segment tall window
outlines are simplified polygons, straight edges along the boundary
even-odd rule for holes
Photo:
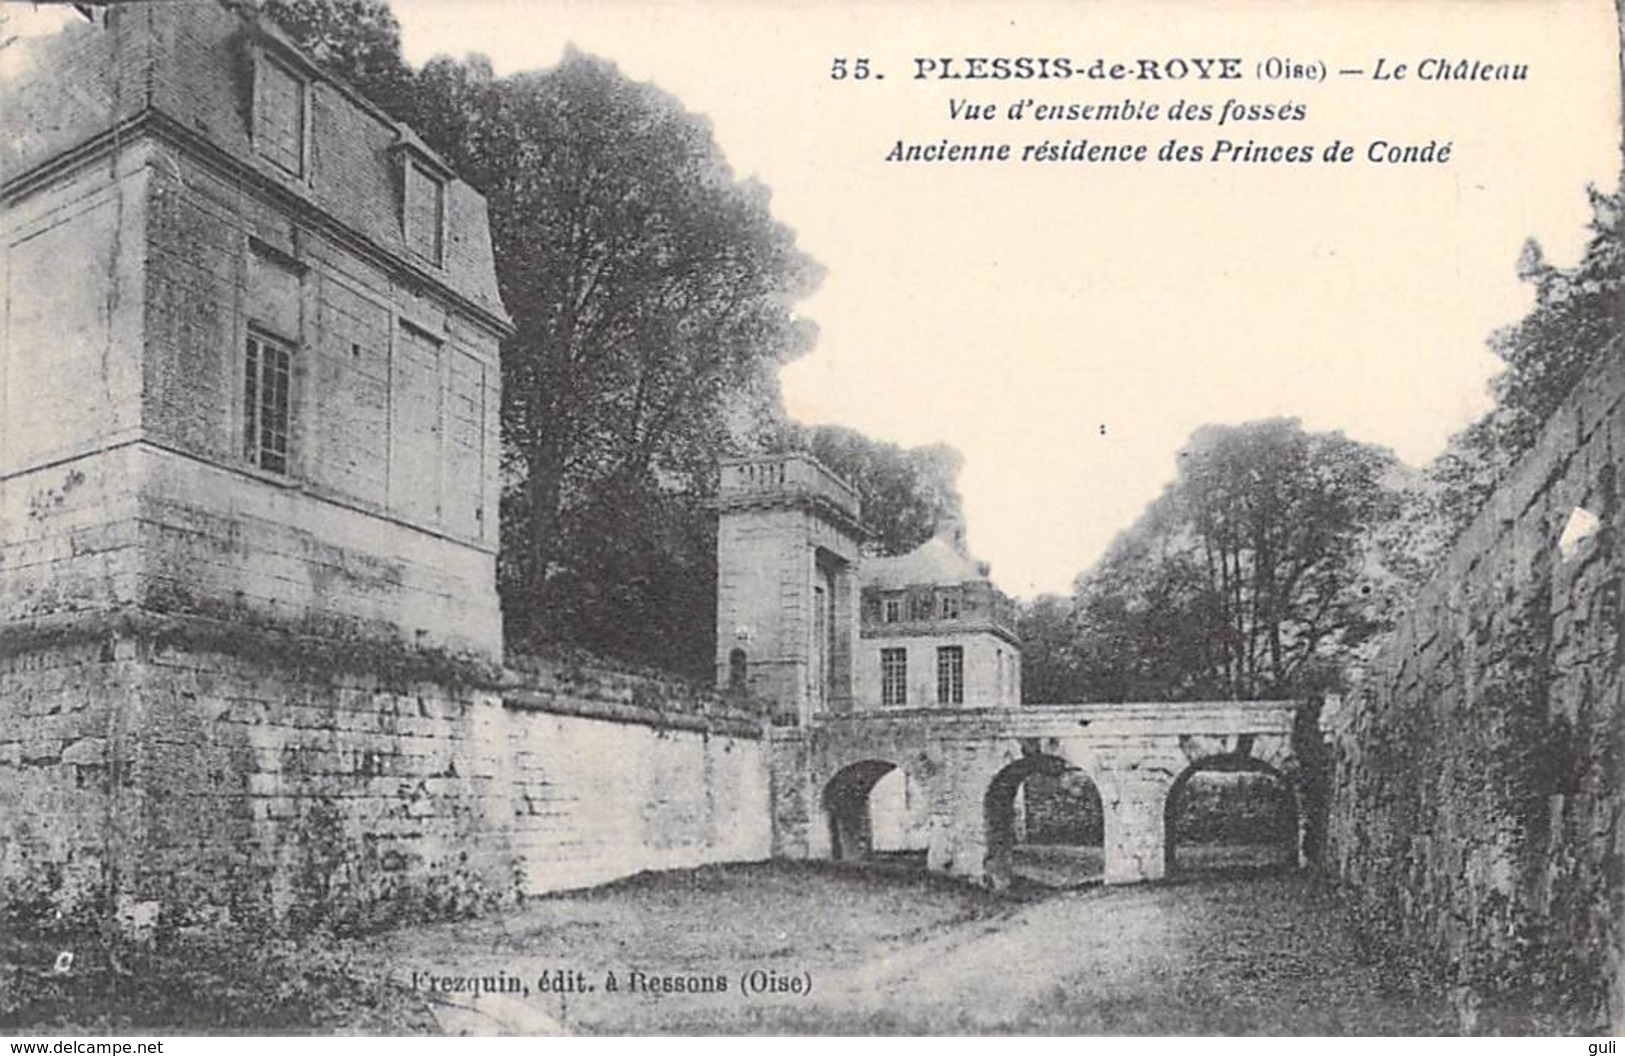
[[[245,361],[244,412],[244,452],[249,461],[265,470],[286,474],[289,469],[289,445],[291,406],[291,349],[277,341],[252,333],[247,340]]]
[[[961,596],[957,590],[943,592],[940,596],[939,615],[941,619],[959,619],[961,612]]]
[[[963,668],[963,648],[959,646],[946,646],[937,648],[937,703],[942,704],[962,704],[964,697]]]
[[[404,209],[403,218],[404,234],[408,249],[416,256],[438,267],[443,261],[444,183],[435,173],[418,161],[408,157],[405,163]]]
[[[932,616],[933,599],[929,591],[917,591],[910,593],[910,619],[917,621],[931,620]]]
[[[306,107],[306,82],[285,66],[266,56],[258,65],[254,93],[254,142],[259,153],[281,169],[297,177],[304,174]]]
[[[907,703],[907,652],[905,648],[885,648],[881,650],[882,702],[883,706],[901,706]]]
[[[883,601],[884,623],[900,623],[902,619],[902,599],[895,597],[888,597]]]

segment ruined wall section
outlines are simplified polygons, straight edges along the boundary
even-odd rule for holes
[[[461,915],[527,895],[610,880],[638,871],[768,856],[767,774],[759,724],[712,697],[697,711],[693,692],[669,683],[589,668],[535,665],[518,688],[497,686],[479,669],[428,665],[412,654],[268,641],[264,634],[181,620],[138,623],[112,619],[97,626],[84,621],[57,634],[8,632],[0,658],[0,902],[8,908],[115,918],[139,925],[207,927],[229,921],[297,930],[323,924],[354,929],[425,917]]]
[[[1581,383],[1546,428],[1538,443],[1458,541],[1446,563],[1382,650],[1364,686],[1327,719],[1335,770],[1327,846],[1328,865],[1345,886],[1358,919],[1372,937],[1441,965],[1454,981],[1464,1028],[1493,1029],[1498,1022],[1580,1033],[1625,1023],[1621,928],[1625,918],[1625,827],[1621,823],[1625,719],[1621,672],[1625,659],[1621,553],[1625,514],[1619,490],[1625,457],[1625,362],[1616,351]],[[1559,544],[1578,507],[1597,519],[1595,530],[1560,553]]]
[[[142,674],[133,652],[108,639],[87,638],[33,643],[31,648],[0,651],[0,859],[0,904],[48,919],[60,908],[95,907],[104,900],[112,861],[124,856],[120,834],[132,828],[136,805],[121,792],[130,775],[117,759],[128,729],[118,703],[135,696]]]

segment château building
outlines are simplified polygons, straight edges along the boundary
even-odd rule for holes
[[[807,454],[792,454],[734,461],[723,467],[719,493],[717,649],[717,685],[778,703],[780,725],[801,725],[818,716],[853,714],[882,709],[1003,708],[1020,705],[1020,653],[1013,602],[990,581],[988,566],[966,554],[963,528],[956,520],[914,551],[893,558],[862,553],[866,534],[855,489]]]
[[[865,558],[859,574],[861,596],[860,647],[854,674],[857,698],[867,706],[904,708],[1012,707],[1020,704],[1020,653],[1013,602],[990,581],[988,565],[967,555],[962,527],[956,520],[912,552],[900,556]]]
[[[0,140],[6,267],[0,370],[0,621],[131,611],[192,616],[498,658],[502,628],[495,590],[499,383],[496,347],[511,327],[498,295],[484,201],[409,129],[314,64],[245,4],[200,2],[107,6],[53,36],[14,42],[0,90],[7,135]]]

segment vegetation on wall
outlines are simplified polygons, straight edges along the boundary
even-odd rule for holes
[[[1625,316],[1625,199],[1619,191],[1611,195],[1587,188],[1592,213],[1587,244],[1577,265],[1567,270],[1552,266],[1535,240],[1527,241],[1517,262],[1519,276],[1533,289],[1534,306],[1522,320],[1492,334],[1488,345],[1507,366],[1492,382],[1494,406],[1451,439],[1445,451],[1424,469],[1424,485],[1408,508],[1402,529],[1419,580],[1479,510],[1497,484],[1535,442],[1542,426],[1561,402],[1603,356],[1625,354],[1620,337]]]

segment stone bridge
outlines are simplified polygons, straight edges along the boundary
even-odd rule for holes
[[[1197,770],[1253,770],[1275,775],[1290,792],[1296,809],[1298,861],[1303,862],[1305,811],[1292,735],[1301,704],[1296,700],[1068,705],[978,709],[873,711],[817,716],[804,727],[774,730],[774,794],[776,854],[797,858],[856,858],[870,847],[869,793],[883,776],[899,768],[923,795],[928,869],[1000,887],[1009,880],[1016,793],[1028,775],[1077,768],[1091,780],[1102,799],[1105,883],[1129,883],[1159,879],[1169,871],[1168,808],[1174,792]]]

